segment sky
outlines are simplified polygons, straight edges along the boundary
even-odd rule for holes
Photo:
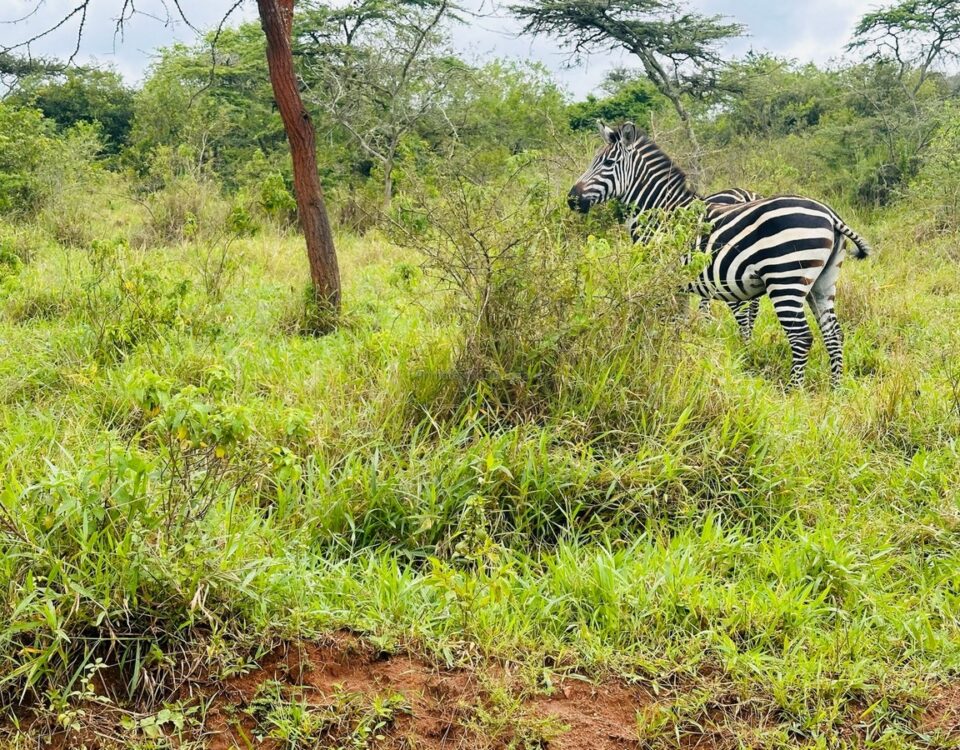
[[[702,13],[723,15],[747,26],[747,36],[728,43],[723,51],[729,56],[741,55],[752,49],[775,52],[778,56],[822,63],[841,56],[858,17],[884,3],[871,0],[688,0],[689,7]],[[630,64],[629,56],[617,53],[593,56],[575,67],[568,67],[565,52],[552,40],[517,36],[518,22],[508,17],[501,0],[466,0],[462,3],[482,10],[484,15],[452,30],[454,47],[469,59],[478,60],[501,57],[535,60],[547,66],[574,97],[580,98],[597,89],[609,69]],[[193,42],[196,33],[178,18],[172,18],[164,9],[163,0],[136,0],[138,14],[126,23],[123,36],[115,35],[116,17],[124,0],[92,0],[77,61],[115,66],[131,84],[140,81],[156,50],[177,41]],[[74,0],[0,0],[0,47],[23,41],[60,20],[78,5]],[[181,0],[181,4],[193,26],[203,30],[214,26],[235,0]],[[77,19],[30,47],[33,55],[66,58],[74,51],[77,25]],[[255,1],[246,0],[232,17],[236,22],[256,19]],[[21,23],[9,23],[30,13],[39,4],[39,11]]]

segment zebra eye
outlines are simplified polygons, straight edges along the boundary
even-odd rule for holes
[[[604,159],[601,163],[602,166],[607,167],[612,166],[615,164],[615,160],[609,157]]]

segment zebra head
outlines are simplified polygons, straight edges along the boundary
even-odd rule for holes
[[[631,148],[641,137],[636,125],[629,121],[615,128],[610,128],[598,120],[597,124],[604,141],[590,165],[568,192],[568,204],[571,209],[584,213],[588,212],[591,206],[615,198],[621,198],[636,181],[637,175],[642,173],[643,159]]]

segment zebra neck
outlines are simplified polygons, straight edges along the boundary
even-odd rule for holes
[[[668,213],[680,208],[687,206],[696,201],[701,199],[697,194],[684,185],[678,186],[665,186],[651,189],[640,186],[631,191],[628,197],[623,201],[636,216],[652,210],[660,210]]]

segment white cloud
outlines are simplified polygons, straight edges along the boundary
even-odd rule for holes
[[[136,4],[137,13],[125,22],[122,35],[117,30],[117,18],[124,4],[122,0],[92,0],[84,24],[78,61],[82,63],[112,65],[130,81],[138,81],[158,49],[178,41],[189,42],[195,39],[195,32],[177,14],[173,3],[160,0],[139,0]],[[19,44],[52,27],[71,13],[79,4],[74,0],[0,0],[0,45],[7,46]],[[63,25],[30,45],[29,54],[39,57],[68,58],[75,49],[81,16],[77,13]],[[209,0],[205,2],[180,2],[191,25],[202,30],[215,27],[227,9],[233,5],[233,0]],[[249,1],[232,16],[233,22],[256,18],[255,5]],[[26,17],[20,24],[10,22]],[[17,51],[26,55],[26,47]]]
[[[746,35],[727,44],[724,51],[731,56],[741,56],[751,49],[774,52],[778,56],[823,64],[842,55],[856,22],[864,13],[877,6],[876,0],[807,0],[801,3],[779,0],[690,0],[690,6],[703,13],[723,15],[746,26]],[[517,23],[506,15],[502,7],[497,15],[455,31],[455,40],[459,49],[475,49],[482,53],[536,60],[551,68],[572,93],[581,97],[597,88],[610,68],[631,64],[631,57],[625,53],[597,55],[575,68],[566,67],[567,56],[557,43],[548,39],[516,38]],[[485,0],[475,0],[481,7]]]
[[[703,0],[700,4],[705,11],[730,15],[748,26],[749,37],[731,43],[728,48],[735,53],[741,53],[750,47],[771,51],[782,57],[793,58],[801,62],[825,63],[842,55],[845,45],[849,42],[855,25],[861,16],[878,5],[876,0],[807,0],[801,3],[737,2],[733,0]]]
[[[727,44],[726,53],[737,56],[750,49],[769,50],[781,56],[822,63],[841,54],[858,17],[876,5],[875,0],[808,0],[802,3],[772,0],[692,0],[691,6],[701,12],[724,14],[748,26],[750,36]],[[566,67],[567,55],[554,40],[517,37],[518,25],[499,4],[494,15],[469,19],[468,23],[454,30],[455,47],[474,58],[505,57],[535,60],[550,68],[574,96],[580,97],[597,88],[610,68],[630,63],[630,57],[622,52],[594,56],[575,68]],[[136,4],[142,14],[128,22],[124,39],[114,37],[115,18],[122,4],[122,0],[94,0],[87,23],[80,60],[114,64],[129,81],[140,80],[156,49],[176,41],[192,41],[194,34],[179,18],[165,24],[161,0],[141,0]],[[64,16],[76,5],[75,0],[47,0],[29,22],[17,25],[0,24],[0,45],[21,41]],[[183,3],[193,24],[202,29],[214,26],[233,0],[209,0]],[[76,39],[76,24],[32,45],[33,54],[64,58],[72,52]],[[21,16],[35,7],[37,0],[0,0],[0,22]],[[247,0],[237,18],[255,19],[254,2]],[[474,7],[490,13],[490,0],[464,0]]]

